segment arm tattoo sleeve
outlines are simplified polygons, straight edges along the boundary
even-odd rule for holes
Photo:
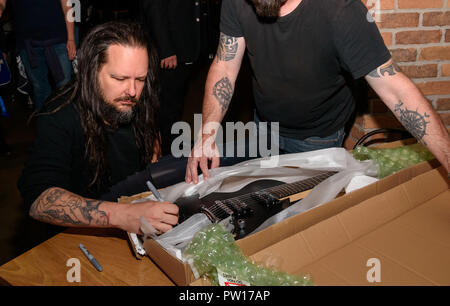
[[[217,53],[217,61],[229,61],[234,59],[238,49],[238,42],[236,38],[220,33],[220,37],[219,42]]]
[[[399,100],[399,104],[395,104],[395,108],[394,110],[396,114],[398,114],[400,121],[405,128],[418,140],[422,142],[426,145],[426,142],[422,139],[426,135],[426,129],[429,122],[426,121],[426,118],[431,117],[425,113],[421,115],[417,110],[413,111],[406,108],[406,107],[402,109],[403,102]]]
[[[233,92],[233,88],[231,83],[229,79],[226,77],[224,77],[215,84],[213,88],[213,95],[215,96],[222,108],[222,113],[225,113],[228,108],[229,104],[230,104]]]
[[[393,63],[384,65],[374,70],[368,74],[369,77],[378,78],[385,76],[386,74],[390,76],[392,76],[396,74],[401,71],[397,64]]]
[[[64,226],[98,226],[100,227],[109,225],[109,218],[105,212],[99,209],[100,204],[104,202],[100,201],[87,199],[59,188],[50,188],[44,192],[33,204],[30,210],[30,215],[37,219],[47,222]]]

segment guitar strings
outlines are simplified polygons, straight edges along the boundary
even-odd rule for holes
[[[259,191],[259,192],[263,192],[269,190],[267,189],[273,189],[268,191],[279,194],[280,190],[272,190],[275,189],[281,189],[283,193],[278,197],[284,197],[310,189],[314,187],[321,182],[336,172],[325,173],[327,174],[322,174],[308,179],[292,183],[288,183],[277,186],[266,188]],[[251,195],[256,192],[252,192],[247,194],[227,199],[222,201],[233,200],[246,200],[253,199]],[[216,200],[211,200],[212,202],[207,201],[206,203],[214,203]],[[298,190],[299,186],[302,190]],[[311,184],[310,181],[314,181]],[[294,187],[291,190],[290,187]]]
[[[266,188],[259,191],[260,193],[265,191],[270,194],[275,193],[276,198],[281,198],[295,194],[313,188],[327,178],[335,174],[337,172],[331,171],[304,180],[292,183],[288,183],[277,186]],[[223,203],[223,201],[232,201],[243,202],[245,203],[250,201],[253,202],[257,202],[252,196],[255,192],[243,195],[220,201],[226,206],[229,204]],[[208,208],[208,210],[215,214],[220,212],[224,213],[228,216],[228,213],[216,203],[216,200],[206,201],[203,205],[212,204]],[[303,190],[296,190],[300,187]],[[236,205],[240,205],[237,202]]]

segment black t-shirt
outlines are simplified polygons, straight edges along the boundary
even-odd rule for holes
[[[389,60],[391,56],[383,41],[376,24],[369,21],[366,8],[360,0],[304,0],[290,13],[271,22],[263,21],[258,18],[250,1],[238,0],[223,0],[222,6],[220,28],[224,34],[235,37],[244,37],[250,62],[253,70],[253,89],[257,111],[261,121],[279,122],[281,136],[303,139],[312,136],[328,136],[344,126],[354,109],[354,100],[344,77],[347,73],[356,79],[361,78]]]
[[[85,141],[79,113],[73,104],[69,104],[53,114],[37,116],[36,125],[36,136],[30,151],[30,156],[26,163],[21,177],[18,184],[19,189],[26,205],[30,206],[42,192],[51,187],[59,187],[85,197],[96,198],[108,191],[109,187],[123,180],[128,176],[135,173],[143,168],[131,125],[121,127],[115,130],[108,129],[108,143],[106,155],[107,163],[110,169],[110,185],[95,193],[88,192],[88,161],[84,158],[85,146]],[[54,110],[60,103],[54,102]]]
[[[24,41],[30,39],[30,40],[43,41],[52,40],[60,42],[65,42],[67,39],[67,33],[65,19],[60,0],[14,0],[12,1],[16,38],[16,44],[19,49],[24,48]]]

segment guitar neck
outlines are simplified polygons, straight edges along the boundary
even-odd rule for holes
[[[337,173],[338,172],[332,171],[328,171],[313,177],[292,183],[288,183],[281,185],[265,189],[262,191],[268,192],[280,199],[309,190],[313,188],[320,183],[329,177]]]
[[[292,183],[287,183],[262,189],[255,192],[245,193],[237,196],[219,200],[213,199],[204,202],[200,210],[204,213],[214,222],[222,220],[229,216],[236,215],[239,219],[244,218],[248,218],[255,210],[258,211],[263,207],[270,209],[272,207],[278,207],[281,202],[284,198],[304,193],[304,192],[313,188],[326,179],[337,172],[325,172],[313,177]]]

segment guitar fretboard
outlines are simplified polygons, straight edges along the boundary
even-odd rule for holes
[[[202,208],[204,213],[205,213],[213,220],[221,220],[232,214],[243,215],[249,214],[250,209],[249,204],[257,202],[262,202],[269,206],[276,205],[284,198],[311,189],[329,177],[337,173],[333,171],[328,171],[313,177],[292,183],[287,183],[253,192],[234,197],[229,198],[225,200],[215,200],[204,202]]]
[[[265,189],[262,191],[268,192],[272,194],[279,199],[287,197],[291,195],[299,193],[313,188],[320,183],[329,177],[337,173],[337,172],[333,171],[329,171],[310,178],[292,183],[288,183],[281,185]]]

